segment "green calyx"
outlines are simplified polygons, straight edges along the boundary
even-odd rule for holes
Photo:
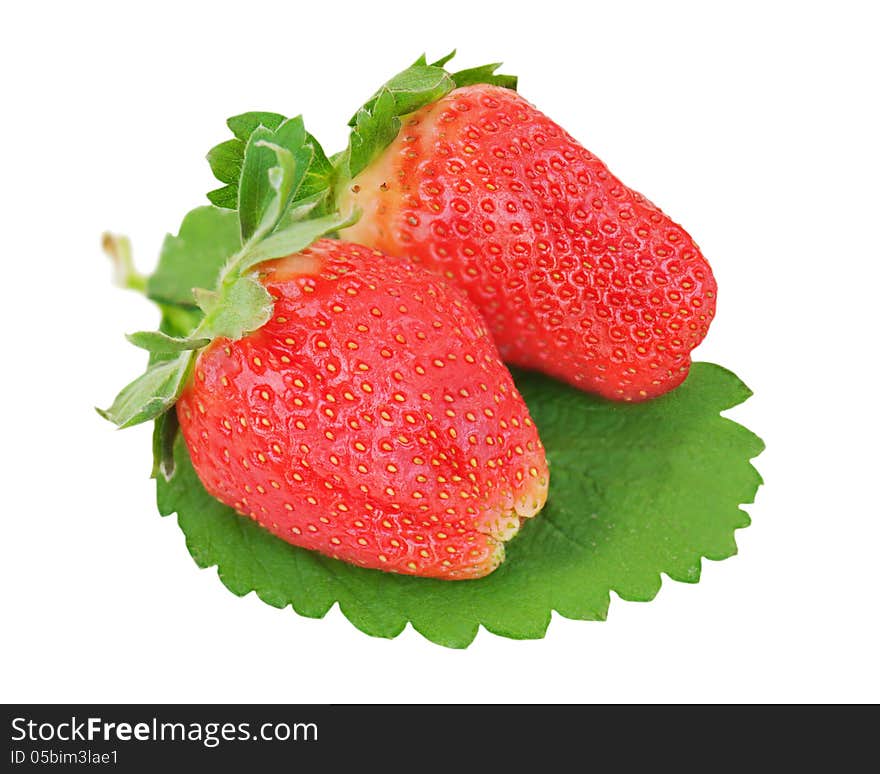
[[[211,149],[206,157],[216,178],[225,185],[207,193],[212,206],[196,208],[183,219],[178,235],[166,237],[155,273],[145,276],[135,271],[129,241],[123,236],[106,234],[102,245],[114,263],[117,285],[142,292],[162,310],[162,330],[137,332],[128,336],[130,343],[151,353],[147,370],[123,389],[110,406],[97,412],[122,429],[155,419],[153,475],[171,476],[177,424],[171,410],[189,380],[198,352],[217,337],[236,340],[265,325],[272,313],[274,302],[255,274],[260,263],[301,251],[320,237],[333,234],[357,221],[359,212],[340,214],[335,207],[336,190],[365,169],[396,137],[403,117],[441,98],[455,88],[482,82],[515,89],[516,77],[496,74],[499,63],[453,72],[445,68],[455,51],[431,64],[422,56],[379,88],[351,118],[348,146],[330,160],[314,137],[307,132],[302,117],[289,118],[274,112],[247,112],[228,119],[227,125],[234,136]]]
[[[517,76],[495,74],[501,63],[493,63],[452,73],[444,67],[457,52],[453,52],[431,64],[427,63],[424,54],[410,66],[386,82],[347,122],[351,129],[347,148],[332,159],[341,179],[350,181],[370,165],[376,158],[396,137],[402,124],[401,118],[437,101],[454,89],[479,83],[491,84],[516,90]]]
[[[250,170],[244,170],[247,147],[253,135],[258,129],[261,138],[276,142],[283,147],[302,147],[307,145],[312,152],[309,163],[300,167],[305,176],[298,189],[297,199],[302,202],[313,202],[319,211],[325,211],[326,195],[332,187],[334,172],[333,168],[316,139],[305,131],[301,118],[289,119],[280,114],[265,112],[250,112],[228,118],[227,125],[235,137],[217,145],[208,152],[207,159],[216,178],[225,185],[208,193],[207,197],[214,205],[226,209],[237,210],[240,206],[240,182],[253,172],[253,166],[260,162],[274,164],[269,153],[252,154]],[[255,193],[249,190],[245,194],[245,202]],[[263,187],[261,180],[256,187]]]
[[[315,151],[315,160],[309,169],[303,190],[308,196],[315,197],[325,213],[333,207],[332,190],[363,172],[396,137],[402,124],[401,118],[438,100],[456,88],[483,83],[516,90],[518,77],[496,73],[501,63],[493,63],[452,72],[444,66],[455,56],[455,50],[429,65],[424,55],[384,84],[349,119],[348,124],[351,129],[347,147],[329,160],[311,134],[309,139]],[[209,200],[217,206],[234,209],[239,203],[239,185],[246,146],[258,125],[276,131],[286,120],[282,114],[267,112],[251,112],[232,117],[226,122],[234,137],[213,147],[207,157],[216,178],[225,185],[208,193]]]
[[[302,251],[319,238],[352,224],[356,217],[322,213],[322,197],[330,190],[313,182],[324,173],[325,158],[299,118],[278,120],[267,119],[272,127],[253,119],[230,120],[235,131],[248,131],[236,185],[237,211],[233,213],[211,207],[198,208],[186,216],[177,237],[167,237],[156,273],[146,278],[135,271],[127,238],[105,234],[103,245],[115,264],[118,285],[145,293],[164,312],[161,331],[141,331],[128,336],[130,343],[151,353],[147,370],[121,390],[109,409],[97,409],[100,415],[122,428],[156,419],[154,438],[154,472],[169,476],[173,470],[173,445],[178,426],[170,411],[190,378],[197,353],[217,337],[235,341],[263,326],[271,318],[274,302],[256,274],[260,263]]]

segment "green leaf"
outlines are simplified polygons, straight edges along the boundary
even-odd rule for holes
[[[451,77],[456,88],[483,83],[495,85],[513,90],[517,89],[518,76],[495,74],[501,63],[493,63],[452,73]]]
[[[193,356],[192,352],[186,352],[171,360],[166,360],[155,363],[122,390],[107,410],[97,409],[98,413],[121,428],[129,427],[154,419],[164,413],[175,403],[184,385]]]
[[[210,150],[207,156],[211,169],[216,178],[222,182],[229,184],[237,183],[240,176],[244,154],[245,143],[238,139],[232,139],[221,143]]]
[[[293,154],[284,147],[265,141],[259,141],[258,145],[271,150],[276,154],[278,165],[268,170],[268,180],[272,193],[263,212],[256,229],[250,237],[249,241],[256,243],[273,230],[278,223],[286,207],[289,198],[293,192],[294,185],[302,180],[302,174],[297,181],[297,164]]]
[[[367,102],[362,109],[372,112],[379,96],[384,92],[388,92],[393,98],[395,115],[400,116],[413,112],[423,106],[439,99],[454,88],[455,84],[443,68],[431,65],[416,64],[396,75],[380,88],[376,95]]]
[[[336,213],[318,218],[295,222],[286,228],[267,237],[249,249],[237,268],[242,273],[264,261],[287,256],[301,251],[321,237],[352,225],[357,221],[360,213],[355,212],[345,216]]]
[[[224,289],[223,301],[207,312],[205,320],[199,325],[198,332],[211,338],[222,337],[237,340],[247,333],[257,330],[270,319],[274,306],[272,297],[263,285],[254,277],[246,276],[235,279]]]
[[[272,130],[261,126],[254,130],[249,139],[245,151],[241,179],[239,183],[238,208],[241,241],[244,245],[257,229],[264,215],[265,210],[274,194],[269,174],[270,169],[276,168],[279,159],[268,145],[274,137]]]
[[[449,74],[442,67],[435,64],[426,65],[423,55],[410,67],[394,76],[379,89],[349,120],[348,125],[355,128],[357,122],[359,112],[375,113],[377,100],[386,92],[391,96],[394,116],[400,116],[414,111],[423,106],[439,99],[454,88],[455,84]]]
[[[333,184],[334,169],[320,145],[313,135],[305,132],[301,117],[287,120],[282,114],[262,112],[252,112],[233,117],[227,122],[235,137],[219,144],[210,150],[207,157],[215,177],[226,185],[207,194],[209,200],[218,207],[238,209],[239,185],[246,146],[252,135],[259,127],[273,131],[276,137],[273,141],[292,151],[303,145],[312,147],[312,155],[296,197],[298,202],[322,195],[327,200]],[[295,128],[288,137],[284,134]]]
[[[295,197],[295,202],[303,202],[322,195],[327,199],[332,191],[335,175],[335,170],[320,144],[311,134],[307,134],[306,141],[313,151],[312,159],[302,183]]]
[[[270,170],[270,184],[275,194],[265,212],[259,227],[253,236],[251,241],[255,243],[282,226],[285,218],[290,216],[292,208],[299,212],[299,208],[294,205],[313,159],[314,152],[309,144],[300,145],[292,154],[287,148],[271,143],[262,144],[275,152],[280,165]],[[305,207],[303,213],[310,211],[313,207]]]
[[[350,118],[348,125],[352,128],[347,148],[335,157],[335,165],[345,180],[351,180],[367,167],[396,137],[400,129],[402,117],[438,100],[457,87],[479,83],[488,83],[515,89],[517,81],[516,76],[496,75],[495,72],[500,65],[495,63],[450,73],[444,67],[455,54],[455,50],[432,64],[427,64],[423,54],[415,63],[388,81]]]
[[[261,111],[253,111],[231,117],[227,121],[227,125],[237,139],[243,142],[246,142],[255,129],[261,125],[269,129],[274,130],[286,120],[286,117],[278,113]]]
[[[238,208],[242,243],[258,240],[272,231],[294,200],[315,155],[314,149],[310,143],[301,117],[286,120],[274,131],[260,126],[251,134],[246,147],[239,185]]]
[[[199,349],[210,343],[210,339],[204,338],[180,338],[171,336],[159,331],[140,331],[126,336],[128,341],[139,348],[158,353],[168,353]]]
[[[286,120],[285,116],[275,113],[258,111],[246,113],[228,119],[227,124],[235,138],[220,143],[208,152],[207,159],[216,178],[227,185],[209,192],[207,196],[210,202],[219,207],[235,210],[238,205],[238,188],[241,171],[243,164],[246,144],[254,130],[261,126],[273,131]]]
[[[238,187],[237,183],[228,185],[211,191],[207,193],[207,197],[211,203],[218,207],[231,210],[236,210],[238,201]]]
[[[716,365],[697,363],[683,386],[663,397],[640,404],[610,403],[534,373],[517,374],[517,382],[539,428],[551,463],[551,496],[545,509],[508,544],[506,561],[494,574],[479,580],[454,582],[408,577],[355,567],[285,543],[208,495],[195,476],[183,442],[176,445],[177,472],[170,482],[157,481],[158,508],[164,516],[176,512],[190,552],[200,567],[217,566],[221,581],[237,596],[254,591],[266,603],[281,608],[290,605],[301,615],[320,618],[338,601],[343,614],[359,629],[374,636],[395,637],[409,623],[429,640],[450,647],[467,647],[481,626],[501,636],[534,639],[544,635],[553,610],[570,619],[601,620],[606,617],[611,590],[625,599],[647,601],[657,595],[663,572],[678,581],[697,582],[703,557],[719,561],[736,553],[734,531],[750,524],[739,504],[752,502],[761,479],[749,461],[763,450],[763,443],[748,430],[718,414],[746,400],[751,392],[735,375]]]
[[[375,158],[392,142],[397,135],[401,125],[400,119],[395,112],[396,107],[393,95],[388,90],[381,90],[369,109],[361,108],[355,116],[353,129],[350,135],[348,147],[342,154],[338,163],[346,179],[352,179],[372,163]]]
[[[239,213],[212,206],[199,208],[186,215],[177,236],[167,235],[155,274],[146,278],[135,271],[128,239],[108,233],[103,236],[103,247],[113,261],[119,284],[141,291],[158,304],[163,315],[161,331],[141,331],[128,336],[129,342],[150,352],[147,371],[124,388],[108,409],[97,409],[101,415],[123,428],[155,419],[153,475],[169,476],[173,469],[171,452],[178,428],[165,416],[180,394],[196,351],[218,336],[238,339],[266,324],[275,306],[269,293],[254,276],[243,276],[251,267],[267,259],[299,251],[320,236],[354,222],[352,218],[320,217],[329,207],[335,170],[313,137],[307,133],[301,117],[286,119],[278,114],[252,113],[232,118],[228,124],[237,137],[218,145],[207,155],[213,171],[226,186],[213,192],[211,198],[228,206],[234,192]]]
[[[204,206],[191,211],[183,219],[177,236],[168,235],[163,244],[157,269],[147,280],[146,288],[148,297],[157,302],[195,308],[193,288],[212,288],[216,285],[219,273],[229,257],[240,249],[239,225],[236,213],[210,206]]]

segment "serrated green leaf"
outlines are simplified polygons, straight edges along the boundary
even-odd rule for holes
[[[390,144],[397,135],[401,125],[400,119],[395,112],[396,104],[393,96],[388,90],[381,90],[369,110],[363,107],[356,115],[354,127],[351,133],[348,147],[342,156],[343,171],[346,178],[352,179],[372,163],[379,153]]]
[[[298,146],[292,144],[295,149],[292,153],[284,147],[275,145],[271,146],[279,159],[278,171],[282,173],[279,177],[276,197],[267,211],[255,237],[261,239],[272,232],[281,228],[295,213],[303,216],[314,208],[310,205],[297,205],[296,202],[301,199],[301,190],[314,160],[314,149],[304,139],[302,144]]]
[[[273,230],[278,223],[287,205],[288,200],[292,196],[294,187],[297,182],[301,182],[303,175],[297,176],[297,163],[292,153],[285,148],[273,143],[261,141],[257,143],[262,147],[268,148],[275,153],[279,165],[268,169],[268,180],[272,194],[267,203],[256,229],[250,237],[250,241],[257,243]]]
[[[515,89],[517,79],[513,76],[494,74],[500,65],[495,63],[451,73],[443,68],[455,54],[455,50],[432,64],[427,64],[425,56],[420,56],[411,66],[388,81],[348,120],[351,130],[347,148],[334,156],[334,163],[344,180],[351,180],[367,167],[393,140],[399,132],[402,117],[438,100],[457,87],[479,83],[488,83]]]
[[[256,241],[272,231],[294,200],[312,163],[315,151],[309,140],[301,116],[284,121],[274,132],[260,126],[252,133],[246,147],[239,186],[239,196],[238,207],[242,242]]]
[[[244,273],[258,264],[271,259],[284,257],[301,251],[321,237],[352,225],[357,221],[360,213],[356,212],[345,216],[336,213],[318,218],[296,222],[286,228],[267,237],[248,250],[238,267],[240,272]]]
[[[320,144],[311,134],[307,134],[306,142],[312,149],[312,156],[302,183],[297,192],[294,202],[299,203],[311,200],[318,196],[322,196],[329,199],[333,186],[335,170]]]
[[[213,147],[207,154],[207,159],[214,175],[219,181],[229,184],[237,183],[240,176],[244,156],[245,144],[242,140],[236,138],[221,143]]]
[[[238,213],[213,206],[195,209],[185,217],[177,236],[167,235],[156,272],[148,279],[135,271],[127,238],[105,233],[102,246],[113,260],[119,283],[146,293],[163,312],[161,331],[131,333],[128,341],[150,352],[147,371],[125,387],[108,409],[97,409],[101,415],[123,428],[154,419],[154,475],[172,470],[170,451],[176,431],[173,421],[163,417],[177,399],[195,352],[217,337],[238,339],[267,323],[274,305],[270,295],[255,277],[243,276],[250,267],[266,259],[301,250],[319,236],[347,224],[351,219],[334,218],[315,220],[330,207],[334,169],[313,137],[307,133],[301,117],[286,120],[278,114],[253,113],[231,118],[228,125],[239,136],[216,146],[207,154],[214,174],[228,185],[211,193],[210,199],[227,206],[235,192]],[[303,225],[296,220],[309,216],[313,225]],[[297,193],[306,183],[306,191],[298,202]]]
[[[246,142],[255,129],[261,125],[271,130],[277,129],[287,118],[279,113],[260,111],[253,111],[233,116],[227,120],[227,125],[237,139]]]
[[[545,509],[508,544],[507,561],[493,574],[480,580],[453,582],[386,574],[345,564],[285,543],[208,495],[195,476],[183,442],[176,445],[177,473],[170,482],[158,481],[158,507],[163,516],[176,512],[190,552],[200,567],[217,566],[221,581],[236,595],[254,592],[275,608],[290,605],[301,615],[320,618],[338,601],[343,614],[364,633],[393,638],[409,623],[429,640],[450,647],[467,647],[481,626],[497,634],[514,638],[543,637],[554,609],[569,619],[604,620],[612,590],[626,599],[648,601],[656,595],[664,572],[677,581],[697,582],[703,557],[718,561],[736,553],[734,532],[750,523],[740,504],[752,502],[761,478],[749,462],[764,449],[756,435],[718,413],[744,401],[751,393],[734,374],[716,365],[697,363],[683,386],[665,396],[640,404],[610,403],[534,373],[517,374],[517,383],[539,428],[551,466],[550,498]]]
[[[448,73],[441,66],[425,64],[424,55],[409,67],[394,76],[379,89],[349,120],[348,125],[354,128],[358,123],[358,112],[363,111],[371,114],[376,112],[376,102],[385,92],[391,96],[394,116],[398,117],[413,112],[423,106],[439,99],[454,88],[455,84]]]
[[[456,88],[482,83],[494,85],[516,90],[518,78],[514,76],[494,73],[502,63],[493,63],[478,67],[466,69],[453,73],[451,76]]]
[[[383,88],[393,96],[397,115],[405,115],[440,98],[455,87],[447,72],[440,67],[427,66],[413,66],[393,77]]]
[[[184,217],[177,236],[168,235],[163,244],[157,269],[147,280],[146,288],[148,297],[157,302],[195,308],[193,288],[212,288],[216,285],[219,273],[229,257],[241,248],[237,213],[210,206],[204,206],[193,210]]]
[[[268,291],[256,278],[249,276],[235,278],[224,291],[222,302],[208,312],[198,329],[199,334],[212,338],[221,337],[237,340],[247,333],[257,330],[270,319],[274,303]]]
[[[209,201],[214,205],[221,208],[232,210],[237,209],[238,195],[238,183],[224,186],[220,188],[212,190],[206,194]]]
[[[273,194],[269,173],[278,163],[278,157],[267,144],[272,142],[275,134],[269,129],[260,125],[252,132],[246,146],[241,178],[239,182],[238,211],[241,241],[244,245],[257,229]]]
[[[210,339],[204,338],[183,338],[170,336],[160,331],[140,331],[126,336],[127,340],[134,345],[149,352],[162,353],[174,353],[183,351],[199,349],[210,343]]]
[[[123,388],[110,407],[105,410],[97,409],[98,413],[121,428],[129,427],[154,419],[169,409],[177,399],[185,381],[192,358],[192,352],[186,352],[174,359],[157,362],[152,365],[140,376]]]
[[[314,136],[306,132],[301,117],[287,119],[278,113],[254,112],[234,117],[227,122],[237,137],[219,144],[210,150],[207,157],[216,178],[227,185],[209,192],[206,197],[216,206],[231,209],[238,209],[239,185],[246,144],[255,130],[261,126],[275,133],[274,142],[294,152],[303,145],[311,146],[311,154],[308,165],[304,155],[301,161],[304,165],[305,175],[296,195],[296,201],[299,202],[317,197],[328,199],[332,189],[334,170],[323,149]],[[322,206],[322,212],[328,208]]]

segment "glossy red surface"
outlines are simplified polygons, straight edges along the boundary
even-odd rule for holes
[[[689,235],[643,196],[622,184],[597,158],[515,92],[495,86],[480,85],[459,89],[411,116],[384,155],[342,194],[342,206],[358,205],[365,214],[344,236],[427,266],[460,284],[483,314],[506,362],[542,371],[589,391],[617,400],[640,400],[661,394],[678,385],[688,373],[691,350],[704,338],[715,311],[716,285],[710,267]]]
[[[323,239],[302,254],[262,265],[262,281],[276,299],[273,317],[262,329],[235,342],[216,340],[199,355],[192,380],[176,407],[195,470],[210,493],[289,542],[367,567],[442,578],[474,578],[492,571],[503,558],[503,542],[545,503],[549,473],[538,434],[482,319],[464,295],[427,270],[355,245]]]

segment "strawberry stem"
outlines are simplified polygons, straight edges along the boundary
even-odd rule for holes
[[[112,261],[114,270],[114,283],[121,288],[133,290],[146,295],[147,276],[137,272],[134,266],[130,241],[126,236],[105,232],[102,236],[102,248]]]

